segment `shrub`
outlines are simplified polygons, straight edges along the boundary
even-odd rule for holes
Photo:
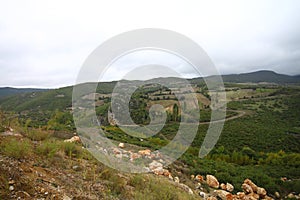
[[[1,142],[0,147],[0,151],[5,155],[18,159],[23,158],[30,155],[32,152],[33,147],[32,146],[30,143],[30,141],[26,139],[7,138]]]

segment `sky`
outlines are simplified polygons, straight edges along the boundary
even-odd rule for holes
[[[82,65],[91,52],[105,41],[114,36],[127,31],[143,28],[160,28],[174,31],[183,34],[199,44],[209,56],[221,74],[241,73],[262,70],[272,70],[278,73],[293,75],[300,74],[300,1],[294,0],[273,0],[217,1],[213,0],[209,1],[189,0],[185,1],[167,0],[156,0],[148,1],[134,0],[118,1],[114,0],[106,1],[73,1],[13,0],[8,1],[0,0],[0,87],[10,86],[17,87],[56,88],[74,84]],[[173,55],[156,52],[137,52],[120,59],[111,66],[106,72],[102,81],[119,80],[129,71],[131,66],[149,64],[149,60],[155,60],[156,64],[172,65],[181,74],[185,77],[194,77],[199,75],[188,69],[187,65]]]

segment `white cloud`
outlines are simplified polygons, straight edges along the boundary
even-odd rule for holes
[[[300,20],[300,1],[271,1],[200,1],[196,0],[187,2],[179,1],[123,1],[33,1],[10,0],[1,2],[0,17],[0,86],[13,86],[54,87],[73,84],[81,65],[92,50],[109,38],[117,34],[134,29],[151,27],[169,29],[183,34],[191,38],[204,48],[219,70],[223,73],[236,73],[256,70],[261,68],[275,70],[280,73],[293,74],[300,74],[300,36],[300,30],[299,26]],[[193,76],[193,72],[175,59],[166,63],[177,65],[179,71],[187,76]],[[111,69],[107,79],[118,79],[122,73],[126,73],[125,69],[116,67]],[[129,57],[122,62],[123,66],[129,66],[148,61]],[[164,58],[158,61],[163,62]]]

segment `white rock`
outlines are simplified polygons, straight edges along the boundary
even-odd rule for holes
[[[10,185],[12,186],[9,186],[9,190],[12,191],[14,190],[14,186]]]

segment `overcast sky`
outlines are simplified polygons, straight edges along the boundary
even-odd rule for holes
[[[300,73],[300,1],[277,0],[267,1],[258,0],[240,1],[180,1],[170,0],[132,1],[128,0],[124,1],[70,1],[54,0],[48,1],[0,0],[0,86],[53,88],[74,84],[80,68],[84,61],[91,52],[104,41],[120,33],[140,28],[160,28],[172,30],[185,35],[195,41],[207,52],[219,71],[223,74],[248,72],[263,69],[273,70],[279,73],[294,75]],[[115,63],[108,71],[105,80],[113,80],[121,78],[132,64],[143,64],[146,59],[153,59],[153,54],[139,54],[131,55]],[[196,75],[185,69],[185,65],[180,62],[165,55],[160,55],[159,61],[177,65],[177,70],[188,78]]]

